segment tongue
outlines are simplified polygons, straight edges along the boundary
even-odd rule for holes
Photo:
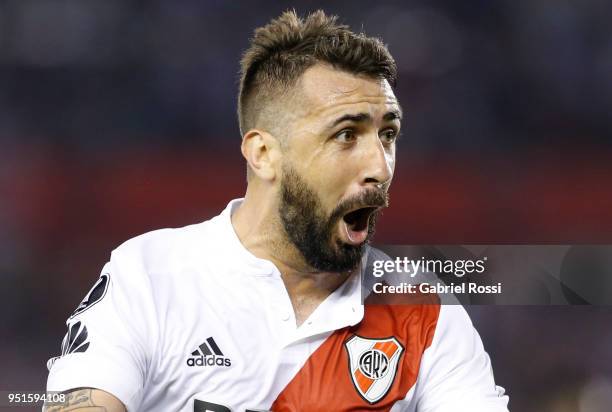
[[[343,223],[345,230],[349,243],[356,245],[363,243],[366,239],[368,233],[367,226],[361,230],[353,230],[345,221]]]

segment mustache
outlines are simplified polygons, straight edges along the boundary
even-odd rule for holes
[[[383,189],[379,189],[369,188],[340,202],[332,212],[329,221],[334,222],[342,217],[350,211],[366,207],[373,207],[380,208],[387,207],[389,203],[389,196],[387,191]]]

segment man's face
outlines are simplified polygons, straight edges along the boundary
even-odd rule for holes
[[[400,126],[400,107],[387,81],[356,76],[321,64],[306,70],[297,87],[301,89],[299,103],[291,105],[292,112],[286,125],[286,141],[284,145],[280,187],[280,215],[286,234],[312,268],[323,271],[342,272],[354,269],[360,262],[364,246],[372,235],[378,210],[387,205],[387,191],[392,178],[395,164],[395,142]]]

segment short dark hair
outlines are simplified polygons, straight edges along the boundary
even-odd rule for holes
[[[396,78],[396,64],[387,48],[379,39],[352,32],[347,25],[337,23],[338,16],[326,15],[321,9],[303,19],[297,16],[295,11],[286,11],[268,24],[255,30],[250,46],[245,52],[241,61],[241,76],[238,100],[238,114],[240,130],[243,135],[250,129],[256,127],[259,116],[266,105],[278,98],[279,94],[293,86],[306,69],[318,63],[326,63],[336,68],[358,75],[385,79],[394,87]]]

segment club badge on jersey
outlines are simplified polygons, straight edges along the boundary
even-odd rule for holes
[[[371,404],[375,403],[385,396],[392,385],[396,375],[400,357],[404,349],[397,339],[393,337],[382,339],[371,339],[362,337],[355,335],[346,342],[345,344],[349,357],[349,372],[355,388],[364,399]]]

